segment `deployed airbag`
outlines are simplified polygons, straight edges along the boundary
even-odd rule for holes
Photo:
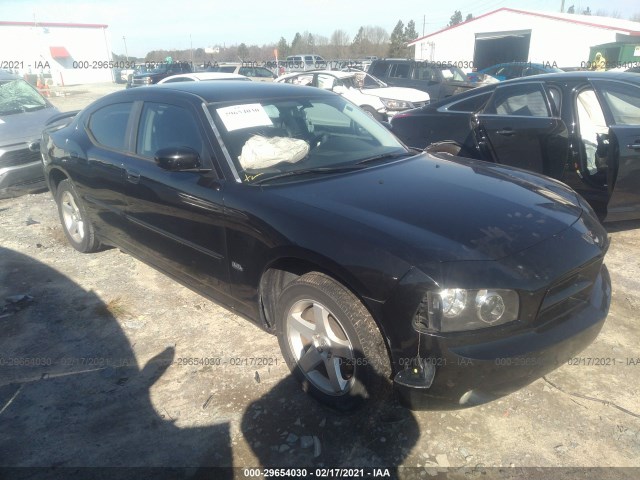
[[[306,157],[309,151],[310,147],[306,141],[298,139],[278,136],[269,138],[258,135],[254,135],[247,140],[242,149],[239,159],[241,166],[245,169],[259,169],[266,168],[281,162],[295,163]]]

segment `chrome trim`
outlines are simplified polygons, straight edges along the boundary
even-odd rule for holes
[[[203,102],[201,105],[217,140],[234,177],[235,181],[238,183],[242,183],[238,172],[237,171],[229,153],[226,147],[210,113],[208,110],[207,104]]]

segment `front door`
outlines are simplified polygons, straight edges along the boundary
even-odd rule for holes
[[[607,208],[606,220],[622,220],[640,218],[640,90],[638,86],[622,82],[612,81],[593,81],[606,113],[609,118],[608,143],[606,154],[608,165],[607,183],[610,196]]]
[[[192,284],[208,290],[212,289],[226,293],[228,286],[228,271],[222,185],[213,168],[213,156],[196,109],[188,104],[181,105],[158,102],[144,102],[138,128],[136,147],[136,156],[127,162],[125,176],[127,199],[127,216],[130,224],[129,231],[136,248],[136,253],[162,269]],[[200,154],[202,170],[197,171],[169,171],[159,167],[154,158],[158,150],[172,147],[189,147]]]

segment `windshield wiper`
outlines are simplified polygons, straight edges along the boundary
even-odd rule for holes
[[[356,165],[363,165],[375,162],[381,160],[391,160],[408,156],[413,156],[414,154],[410,152],[404,152],[400,153],[382,154],[367,158],[363,159],[356,163]]]
[[[321,167],[297,170],[284,172],[256,180],[250,184],[257,185],[272,180],[292,176],[308,174],[316,174],[339,173],[363,169],[361,165],[354,164],[356,165],[348,165],[332,167]]]

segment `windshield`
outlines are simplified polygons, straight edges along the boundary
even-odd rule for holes
[[[47,104],[43,97],[32,87],[25,81],[21,79],[14,79],[16,80],[0,81],[0,115],[7,115],[32,111],[46,108]]]
[[[387,87],[387,84],[383,82],[377,78],[367,73],[362,72],[364,73],[360,74],[355,74],[360,81],[364,89],[365,88],[376,88]]]
[[[311,175],[357,168],[365,168],[372,163],[410,154],[406,148],[381,124],[341,97],[335,96],[310,97],[248,101],[242,104],[211,104],[209,109],[231,158],[244,183],[267,183],[270,178],[299,175]]]
[[[459,67],[451,67],[445,68],[441,70],[442,74],[445,79],[454,81],[467,82],[467,76]]]

